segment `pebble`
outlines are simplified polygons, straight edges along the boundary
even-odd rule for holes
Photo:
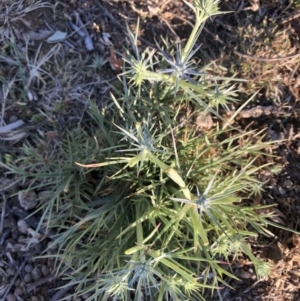
[[[210,113],[208,113],[205,115],[202,114],[197,117],[195,122],[198,127],[208,129],[209,131],[213,125],[213,121]]]
[[[15,295],[13,294],[8,294],[6,298],[7,301],[16,301],[17,299]]]
[[[294,183],[289,179],[288,179],[284,181],[283,186],[287,189],[291,189],[292,188]]]
[[[26,264],[24,267],[24,271],[27,273],[31,273],[33,269],[33,266],[30,264]]]
[[[14,276],[16,271],[15,270],[14,268],[10,267],[6,270],[7,274],[8,274],[12,276]]]
[[[248,279],[251,278],[251,274],[243,269],[241,269],[238,274],[239,277],[244,279]]]
[[[44,276],[48,276],[50,273],[50,272],[49,268],[45,265],[44,264],[41,268],[42,273]]]
[[[27,248],[26,244],[17,243],[13,244],[11,244],[7,243],[7,247],[6,245],[7,250],[11,251],[13,253],[17,253],[24,252],[28,249]]]
[[[40,299],[35,296],[31,296],[30,301],[40,301],[38,300]]]
[[[39,268],[38,266],[34,268],[31,273],[33,279],[36,280],[40,279],[42,277],[42,273],[40,267]]]
[[[25,293],[24,292],[23,288],[19,286],[18,288],[17,286],[14,292],[15,295],[21,296]]]
[[[32,277],[30,273],[26,273],[24,277],[25,284],[26,283],[28,283],[32,281]]]
[[[24,191],[19,191],[18,196],[19,202],[21,207],[25,209],[25,210],[32,209],[36,207],[38,202],[37,198],[37,194],[33,191],[29,191],[23,190]]]
[[[0,179],[0,191],[4,191],[10,193],[16,193],[18,188],[18,186],[13,179],[1,178]]]
[[[23,220],[18,220],[18,222],[17,223],[19,232],[24,233],[22,234],[27,234],[28,232],[29,227],[27,223]]]
[[[13,246],[17,243],[16,240],[15,240],[12,238],[8,238],[6,241],[6,248],[8,251],[13,250]]]

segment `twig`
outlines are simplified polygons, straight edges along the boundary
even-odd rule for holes
[[[4,221],[6,211],[6,207],[7,199],[6,199],[4,191],[2,191],[3,202],[2,205],[1,219],[0,224],[0,235],[4,234],[3,233]]]
[[[57,278],[56,272],[55,274],[54,272],[49,275],[40,279],[33,283],[28,286],[26,290],[27,290],[28,294],[29,293],[37,287],[38,287],[43,284],[49,281],[51,281]]]
[[[120,29],[122,29],[123,32],[124,30],[124,26],[122,26],[120,22],[114,18],[112,14],[102,5],[101,5],[99,1],[96,2],[98,7],[103,11],[105,16],[107,16],[110,21],[116,26]]]
[[[300,61],[293,70],[289,78],[289,84],[291,82],[295,74],[299,67],[300,63]]]
[[[11,213],[19,217],[20,218],[25,220],[28,225],[36,229],[37,231],[42,233],[46,235],[50,238],[53,239],[53,238],[56,234],[54,230],[47,231],[47,228],[43,227],[41,227],[39,228],[40,223],[40,219],[36,217],[31,215],[26,211],[22,209],[17,207],[13,207],[10,211],[11,211]]]
[[[300,17],[300,13],[297,13],[293,15],[288,17],[283,20],[280,21],[281,26],[283,24],[285,24],[291,21]],[[283,18],[281,16],[276,18],[275,17],[275,21],[277,19]]]
[[[52,297],[50,300],[51,301],[60,301],[63,295],[73,288],[73,285],[69,285],[69,286],[62,288],[54,295]],[[67,268],[63,273],[58,276],[62,276],[64,274],[69,275],[67,274],[71,273],[71,269]],[[77,277],[76,280],[80,280],[83,279],[83,276],[79,276],[81,277]]]
[[[84,40],[85,45],[87,49],[88,50],[90,51],[94,49],[94,46],[91,38],[85,26],[81,20],[81,19],[78,13],[76,12],[75,11],[76,22],[80,28],[83,32],[84,36],[81,35],[79,30],[74,29],[77,31],[77,32]],[[70,23],[74,25],[71,21]]]
[[[0,241],[0,245],[3,245],[6,239],[11,233],[11,229],[9,228],[7,228],[3,233],[1,236]]]
[[[22,270],[29,258],[27,257],[22,263],[17,270],[16,273],[10,282],[10,283],[6,289],[6,290],[3,296],[0,300],[1,301],[5,301],[7,296],[11,289],[14,284],[15,286],[15,282],[17,278],[21,272]]]
[[[51,301],[60,301],[64,294],[68,292],[72,287],[73,286],[70,286],[66,287],[58,291],[50,300]],[[2,301],[1,299],[0,301]]]
[[[265,279],[260,279],[258,280],[250,286],[248,287],[243,291],[236,296],[242,296],[242,295],[247,293],[251,290],[259,283],[263,281]]]
[[[263,115],[267,115],[276,114],[277,112],[277,108],[271,105],[269,106],[262,106],[258,105],[256,106],[255,106],[250,109],[241,110],[238,114],[237,116],[241,118],[257,118]],[[226,114],[231,115],[235,114],[234,113],[234,111],[226,111]]]

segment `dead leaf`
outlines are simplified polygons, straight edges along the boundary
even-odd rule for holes
[[[110,51],[110,55],[107,59],[107,60],[110,64],[111,68],[119,73],[122,71],[123,65],[123,60],[117,58],[113,48],[111,46]]]
[[[256,206],[260,205],[261,204],[261,200],[262,198],[260,194],[258,193],[256,193],[254,198],[253,199],[253,205]]]
[[[204,115],[202,114],[198,115],[195,122],[198,127],[207,129],[208,131],[213,125],[213,121],[210,113]]]

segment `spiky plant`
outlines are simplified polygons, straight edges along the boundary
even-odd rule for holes
[[[58,246],[57,264],[71,268],[68,285],[76,285],[75,296],[91,292],[90,300],[205,300],[205,293],[217,291],[226,284],[225,277],[236,278],[230,270],[224,268],[229,258],[245,254],[253,261],[259,278],[269,273],[269,266],[254,257],[247,245],[247,239],[258,234],[271,235],[267,228],[271,221],[271,213],[256,213],[265,206],[247,206],[241,201],[261,192],[262,184],[256,177],[258,170],[269,167],[254,165],[257,157],[268,155],[265,150],[269,143],[265,142],[262,132],[242,132],[229,126],[218,113],[220,107],[226,108],[236,94],[228,84],[231,79],[209,76],[203,66],[200,70],[193,60],[199,48],[196,44],[205,20],[218,13],[217,0],[195,0],[193,5],[186,2],[196,14],[195,26],[186,44],[158,48],[157,53],[148,49],[141,55],[137,46],[137,36],[129,32],[133,52],[128,50],[124,58],[126,68],[120,78],[123,89],[113,88],[110,101],[101,108],[91,99],[88,105],[89,121],[80,128],[69,132],[61,139],[49,162],[41,155],[43,151],[32,146],[24,149],[24,154],[15,162],[5,165],[14,173],[19,173],[19,179],[29,181],[30,186],[40,190],[46,187],[49,192],[47,202],[41,202],[44,218],[49,228],[58,232],[52,244]],[[186,106],[201,114],[213,113],[218,119],[217,125],[209,131],[202,131],[189,119],[181,121],[179,117]]]

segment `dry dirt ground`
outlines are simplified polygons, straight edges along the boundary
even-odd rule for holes
[[[249,81],[237,86],[240,92],[239,98],[241,104],[254,93],[258,91],[255,99],[239,116],[238,122],[243,129],[266,129],[268,140],[286,139],[276,150],[277,162],[282,168],[279,174],[267,182],[262,198],[255,200],[256,204],[276,204],[276,209],[279,216],[277,222],[299,231],[300,202],[298,197],[300,192],[300,45],[300,1],[276,0],[225,0],[220,2],[220,9],[229,13],[214,17],[208,21],[200,38],[202,46],[198,55],[204,64],[211,62],[211,72],[229,76],[235,75]],[[74,20],[79,16],[94,43],[94,50],[88,52],[84,43],[77,34],[68,40],[69,60],[77,60],[76,66],[72,65],[59,75],[55,74],[61,87],[59,91],[49,88],[45,102],[49,109],[48,118],[67,128],[72,122],[70,116],[80,116],[79,112],[85,107],[85,102],[79,103],[78,107],[70,107],[70,99],[87,95],[105,95],[108,90],[108,84],[114,81],[115,74],[120,72],[121,60],[114,52],[124,52],[126,24],[135,31],[137,19],[140,18],[139,39],[140,47],[152,47],[163,38],[185,40],[192,29],[194,18],[193,14],[181,0],[94,0],[48,1],[49,6],[28,11],[25,9],[40,2],[35,0],[17,1],[0,0],[0,33],[2,37],[0,48],[2,55],[6,50],[4,38],[13,34],[20,44],[25,36],[29,37],[29,51],[32,57],[39,52],[48,54],[54,46],[43,42],[47,36],[33,36],[43,30],[73,32],[69,22]],[[234,290],[224,288],[222,292],[224,300],[237,301],[300,301],[300,236],[276,230],[274,240],[266,240],[263,245],[253,242],[251,246],[255,255],[269,261],[274,266],[270,278],[257,281],[252,267],[246,258],[233,263],[236,274],[242,281],[229,281]],[[14,212],[3,220],[8,226],[14,224],[16,232],[6,231],[5,225],[1,228],[0,300],[61,300],[54,296],[55,288],[64,283],[61,279],[56,279],[51,268],[52,263],[46,260],[35,260],[22,249],[21,241],[27,239],[26,235],[19,232],[18,219],[23,218],[21,213]],[[12,122],[21,117],[25,120],[31,119],[33,114],[40,110],[39,105],[34,102],[41,94],[29,86],[26,96],[17,91],[11,97],[18,98],[18,106],[2,105],[0,121]],[[84,70],[84,65],[96,61],[100,56],[108,61],[97,74],[85,74],[79,78],[72,74],[76,68]],[[3,134],[0,138],[0,154],[14,152],[16,147],[23,137],[8,137]],[[60,135],[47,123],[39,122],[50,141]],[[0,77],[8,80],[13,68],[2,61],[0,65]],[[42,242],[37,244],[33,254],[38,256],[47,245],[47,238]],[[3,182],[5,178],[1,176],[2,209],[8,193]],[[46,90],[42,81],[39,89]],[[85,300],[88,296],[71,300]],[[2,91],[0,101],[5,96]],[[68,292],[59,291],[67,296]],[[233,111],[238,108],[233,106]]]

